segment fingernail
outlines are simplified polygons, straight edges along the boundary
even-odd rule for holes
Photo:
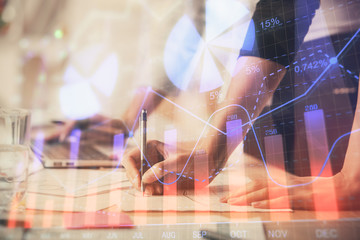
[[[152,190],[148,188],[146,188],[145,191],[145,195],[151,196],[152,194]]]
[[[228,196],[223,196],[225,197],[221,197],[220,200],[222,202],[227,202],[228,198]]]
[[[156,186],[156,194],[162,194],[163,190],[161,185],[157,185],[159,186]]]
[[[139,184],[136,180],[136,178],[131,178],[129,179],[132,184],[136,189],[140,189],[140,185]]]

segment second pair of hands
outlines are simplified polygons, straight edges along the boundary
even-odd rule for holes
[[[347,174],[345,174],[341,171],[333,176],[327,177],[314,177],[310,176],[306,177],[291,176],[285,183],[279,185],[273,179],[267,178],[255,180],[249,183],[244,187],[238,189],[223,197],[220,201],[234,205],[250,205],[257,208],[270,209],[285,209],[289,208],[294,209],[308,210],[325,211],[333,211],[355,209],[360,209],[360,193],[359,189],[360,181],[355,181]],[[293,187],[285,188],[284,184]]]
[[[83,141],[83,139],[102,144],[108,144],[113,142],[115,135],[123,133],[126,137],[130,134],[127,126],[122,120],[109,118],[102,115],[95,115],[91,117],[83,120],[69,120],[64,123],[64,125],[54,131],[45,137],[45,141],[50,142],[64,142],[71,134],[73,130],[78,129],[82,130],[81,136]]]
[[[287,173],[287,179],[271,179],[267,177],[261,178],[254,180],[242,188],[236,189],[220,200],[231,205],[250,205],[257,208],[272,209],[286,209],[290,208],[295,209],[323,211],[334,211],[352,209],[359,209],[360,191],[359,192],[360,182],[353,178],[343,170],[333,176],[329,177],[313,177],[315,176],[301,177]],[[163,188],[163,177],[168,174],[177,174],[175,178],[171,178],[178,189],[178,195],[181,191],[190,189],[194,187],[194,181],[181,175],[194,174],[194,158],[191,154],[191,149],[174,150],[176,149],[161,142],[153,140],[147,143],[148,152],[147,159],[151,168],[144,173],[142,180],[145,184],[145,193],[150,195],[155,194],[162,194]],[[140,190],[140,150],[134,149],[124,157],[122,163],[126,170],[128,178],[136,189]]]
[[[257,208],[270,209],[286,209],[290,208],[295,209],[323,211],[333,211],[353,209],[360,209],[360,190],[359,192],[360,182],[354,179],[343,171],[342,171],[330,177],[312,177],[314,176],[303,177],[287,174],[287,181],[282,181],[266,177],[254,180],[245,187],[236,189],[220,200],[231,205],[250,205]],[[194,159],[189,150],[172,151],[172,148],[159,141],[148,141],[148,160],[151,168],[147,170],[143,176],[142,180],[145,184],[145,193],[150,195],[155,194],[162,194],[163,186],[163,177],[168,174],[177,174],[172,184],[177,184],[178,193],[194,188],[194,181],[186,177],[194,173]],[[134,149],[125,156],[122,163],[126,169],[127,175],[134,187],[140,190],[140,150]],[[200,171],[206,171],[204,168]],[[199,187],[205,187],[205,184]]]

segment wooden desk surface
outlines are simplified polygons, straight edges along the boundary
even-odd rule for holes
[[[149,212],[126,212],[126,214],[130,216],[135,226],[136,225],[159,224],[211,223],[218,222],[241,222],[264,221],[283,222],[295,220],[322,220],[353,219],[360,218],[360,211],[321,212],[295,210],[292,212],[245,212],[241,213],[237,212]],[[64,227],[63,212],[53,211],[30,210],[28,209],[24,212],[14,212],[11,217],[15,219],[22,220],[30,219],[32,227],[45,227],[49,228],[58,227]],[[263,164],[255,159],[249,157],[246,161],[245,169],[251,169],[245,173],[252,179],[257,178],[257,179],[266,177],[264,170]],[[101,210],[105,212],[121,212],[118,206],[115,205],[108,208]],[[42,197],[40,193],[38,197]]]
[[[191,233],[205,229],[227,232],[233,234],[230,238],[261,239],[258,235],[254,235],[259,229],[264,232],[264,237],[270,239],[282,239],[280,235],[276,237],[280,230],[287,234],[283,239],[293,236],[288,239],[297,239],[294,235],[301,236],[301,231],[307,231],[308,239],[316,238],[325,239],[329,238],[334,239],[356,239],[360,234],[357,229],[359,229],[360,211],[320,212],[296,210],[292,212],[198,212],[191,211],[185,212],[125,212],[130,217],[134,226],[131,230],[117,230],[134,239],[160,239],[151,234],[152,230],[156,233],[161,232],[165,228],[178,233],[177,237],[186,232],[186,237],[177,239],[196,239],[198,235],[191,235]],[[51,239],[60,239],[66,227],[65,213],[58,211],[53,211],[31,210],[28,209],[24,211],[15,211],[10,213],[10,219],[18,221],[26,221],[26,226],[19,224],[20,229],[30,228],[30,233],[26,239],[38,239],[51,237]],[[244,164],[241,168],[243,174],[252,179],[259,179],[267,177],[263,164],[257,160],[250,157],[246,157]],[[97,212],[100,214],[107,214],[122,213],[120,208],[116,204]],[[318,232],[322,229],[331,229],[336,230],[336,235],[328,235]],[[245,229],[258,229],[253,233],[249,232],[250,236],[243,236]],[[13,230],[9,228],[0,233],[1,238],[2,237]],[[146,232],[146,235],[137,236],[135,233],[139,233]],[[278,169],[269,169],[276,175]],[[107,234],[107,232],[98,230],[98,233]],[[88,236],[79,236],[84,238],[93,239]],[[110,171],[108,170],[97,170],[100,171]],[[79,235],[73,238],[78,239]],[[47,171],[52,171],[52,169],[47,169]],[[343,231],[347,229],[350,231]]]

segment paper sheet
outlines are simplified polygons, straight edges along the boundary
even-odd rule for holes
[[[119,199],[109,198],[109,194],[100,194],[88,196],[78,197],[68,196],[64,196],[44,195],[36,193],[27,193],[26,208],[28,209],[45,210],[49,211],[72,212],[82,212],[97,211],[105,209],[115,205],[118,203]]]
[[[220,203],[220,196],[216,195],[214,192],[210,191],[210,195],[206,196],[182,195],[184,196],[145,196],[141,193],[137,192],[133,189],[122,192],[128,193],[122,195],[122,198],[118,205],[122,210],[126,212],[135,211],[199,211],[222,212],[291,212],[291,209],[262,209],[256,208],[249,206],[233,206],[226,203]],[[164,204],[164,202],[177,203],[175,204]]]
[[[110,169],[105,171],[101,170],[77,169],[44,169],[30,176],[28,182],[28,193],[40,193],[45,195],[64,196],[71,196],[78,197],[98,193],[104,193],[113,189],[132,186],[127,179],[124,169]]]
[[[121,200],[110,195],[118,195],[118,193],[131,187],[130,183],[127,179],[123,169],[109,169],[105,171],[100,170],[78,169],[43,169],[29,177],[28,189],[26,196],[26,208],[31,209],[55,211],[98,211],[115,205]]]
[[[229,193],[229,189],[226,183],[229,181],[228,174],[231,172],[238,171],[235,169],[225,171],[217,176],[213,182],[209,185],[208,189],[203,191],[206,194],[197,194],[195,195],[191,192],[185,192],[184,195],[178,196],[143,196],[143,194],[132,189],[122,191],[126,193],[122,195],[122,201],[117,204],[124,211],[200,211],[223,212],[291,212],[291,209],[261,209],[250,206],[235,206],[220,202],[221,197],[226,195]],[[244,184],[251,182],[251,178],[245,177],[243,183]],[[244,185],[238,185],[237,187],[244,187]],[[165,204],[169,202],[177,204]],[[240,174],[235,176],[240,177]]]
[[[257,209],[250,206],[231,206],[225,203],[220,203],[220,197],[226,194],[227,189],[222,180],[220,174],[210,185],[209,190],[207,195],[195,195],[188,193],[179,196],[145,196],[133,188],[128,180],[124,169],[111,170],[111,169],[105,171],[99,170],[77,169],[44,169],[29,177],[29,183],[27,195],[26,208],[31,209],[61,211],[96,211],[105,209],[112,206],[117,205],[124,211],[203,211],[226,212],[247,212],[292,211],[289,209]]]

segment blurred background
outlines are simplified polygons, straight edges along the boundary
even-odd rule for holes
[[[1,75],[0,106],[19,107],[33,109],[33,123],[48,121],[50,117],[54,119],[72,118],[81,119],[99,112],[109,115],[118,116],[124,109],[131,97],[132,91],[140,86],[151,86],[155,88],[171,88],[172,86],[165,73],[163,65],[163,54],[165,43],[172,27],[185,11],[194,16],[195,9],[191,1],[161,1],[131,0],[121,1],[109,0],[105,1],[95,0],[86,1],[82,0],[69,1],[47,0],[34,0],[30,1],[14,0],[0,0],[0,7],[1,20],[0,25],[0,69]]]
[[[248,26],[257,1],[227,0],[225,4],[215,0],[206,1],[188,0],[105,0],[34,0],[30,1],[16,0],[0,0],[0,74],[0,106],[32,109],[32,125],[41,125],[52,120],[83,119],[98,113],[112,117],[120,117],[129,104],[136,89],[142,86],[149,87],[162,92],[170,99],[175,96],[177,103],[204,119],[208,118],[221,94],[220,90],[229,82]],[[167,102],[166,110],[160,111],[164,118],[173,119],[179,117],[184,122],[188,121],[194,124],[192,116],[184,116],[184,112]]]
[[[33,123],[47,121],[49,117],[54,118],[84,118],[98,112],[116,116],[120,113],[130,97],[132,90],[140,85],[161,86],[167,81],[162,62],[163,48],[169,30],[187,6],[183,1],[168,1],[167,5],[162,1],[136,1],[116,1],[112,0],[102,1],[92,0],[88,1],[78,0],[73,1],[43,0],[26,1],[18,0],[0,0],[1,19],[0,24],[0,46],[1,50],[0,63],[1,80],[0,101],[0,106],[19,107],[33,109]]]
[[[83,119],[98,114],[116,118],[120,118],[129,105],[134,94],[139,87],[152,87],[183,108],[176,107],[168,101],[163,101],[152,126],[179,124],[179,128],[195,136],[199,136],[204,124],[200,121],[194,121],[194,115],[206,121],[214,111],[217,103],[221,102],[227,90],[241,47],[245,46],[244,40],[257,0],[104,0],[0,0],[0,107],[20,107],[32,110],[32,125],[40,125],[54,120]],[[334,22],[324,21],[323,13],[331,13],[334,9],[331,2],[323,2],[313,21],[305,42],[331,35],[338,28],[344,29],[344,23],[351,18],[331,17]],[[193,114],[185,113],[184,108]],[[165,121],[163,125],[159,118]]]

